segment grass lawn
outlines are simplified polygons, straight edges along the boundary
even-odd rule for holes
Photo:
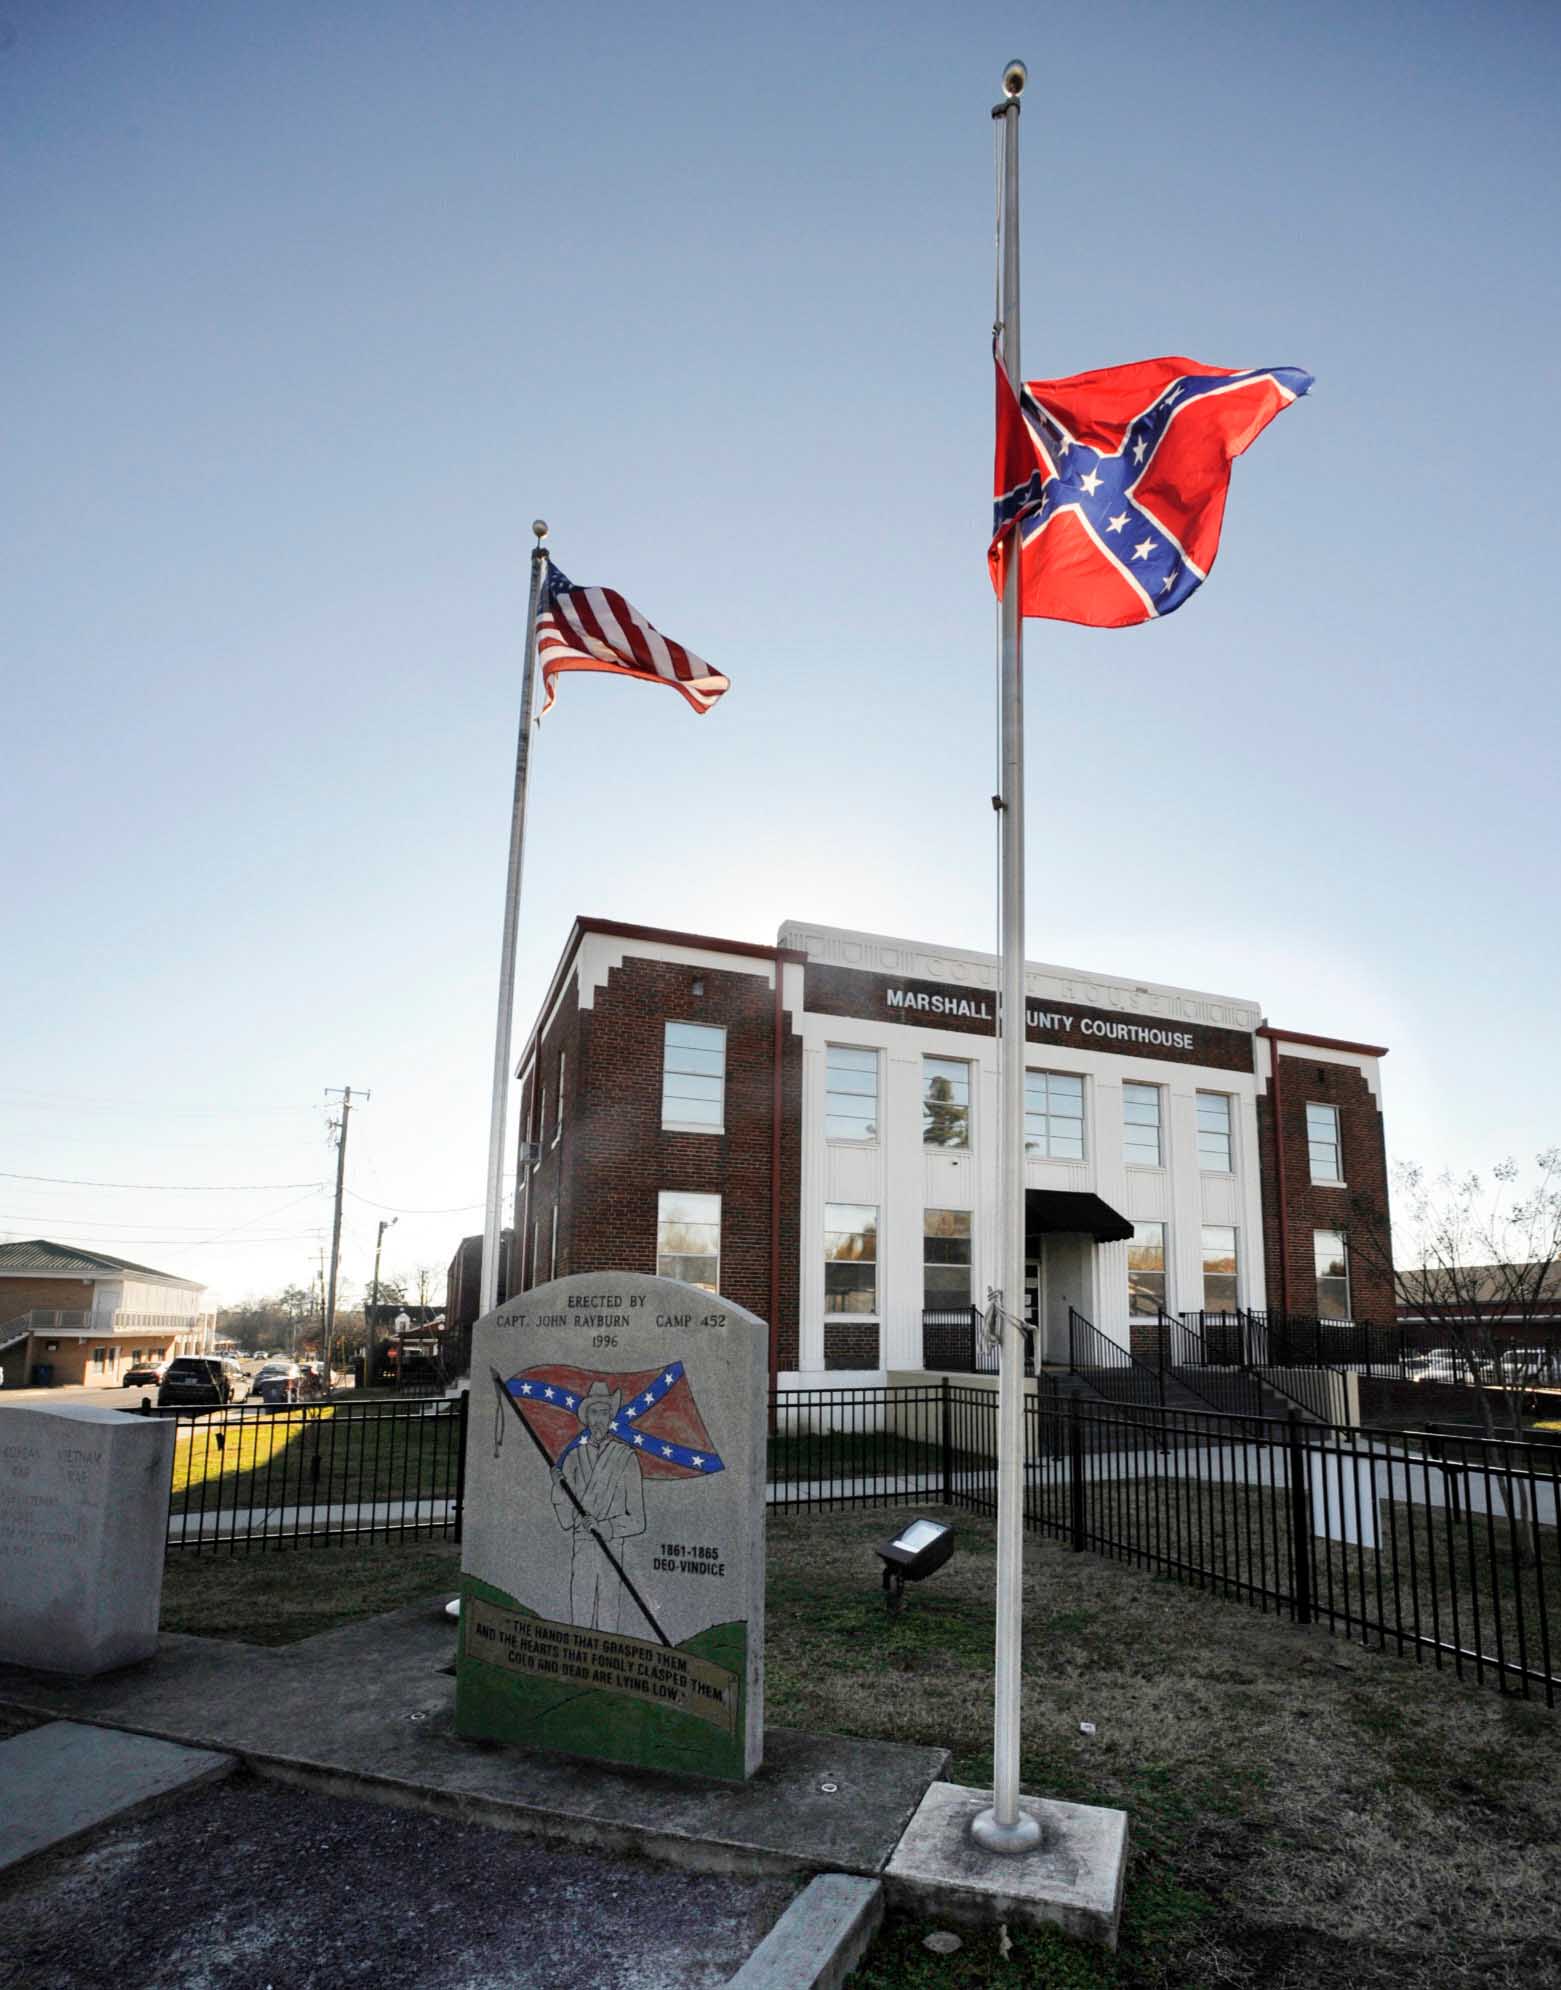
[[[1026,1538],[1025,1789],[1129,1810],[1132,1847],[1120,1954],[1112,1959],[1048,1933],[1014,1929],[1006,1958],[998,1935],[969,1932],[952,1958],[922,1948],[925,1924],[891,1922],[851,1981],[854,1990],[966,1990],[979,1986],[1078,1986],[1085,1990],[1222,1990],[1224,1986],[1527,1990],[1561,1981],[1561,1896],[1553,1872],[1561,1825],[1558,1713],[1259,1611],[1033,1535]],[[888,1619],[873,1548],[905,1514],[896,1508],[770,1518],[767,1718],[776,1724],[948,1746],[953,1779],[982,1787],[990,1783],[993,1552],[990,1522],[952,1513],[960,1544],[952,1561]],[[455,1589],[459,1548],[443,1542],[168,1558],[163,1627],[275,1643]]]
[[[1561,1819],[1557,1715],[1419,1666],[1031,1535],[1027,1539],[1023,1787],[1046,1795],[1128,1809],[1132,1844],[1120,1954],[1111,1960],[1053,1936],[1013,1930],[1006,1960],[996,1937],[969,1933],[953,1958],[923,1950],[924,1926],[892,1922],[851,1984],[865,1990],[986,1985],[1175,1986],[1531,1986],[1561,1981],[1561,1904],[1552,1859]],[[954,1781],[990,1786],[993,1561],[991,1523],[953,1514],[960,1551],[892,1621],[883,1612],[873,1548],[895,1516],[881,1512],[771,1520],[767,1708],[773,1722],[950,1746]]]
[[[434,1540],[193,1555],[175,1552],[167,1557],[162,1594],[161,1629],[167,1631],[273,1645],[291,1643],[363,1617],[389,1611],[440,1594],[455,1596],[459,1585],[460,1549],[457,1542]]]
[[[454,1494],[457,1476],[460,1424],[442,1401],[435,1416],[408,1415],[406,1402],[369,1403],[293,1408],[273,1414],[259,1411],[212,1424],[197,1422],[181,1430],[176,1444],[171,1512],[200,1514],[254,1507],[282,1508],[316,1502]]]

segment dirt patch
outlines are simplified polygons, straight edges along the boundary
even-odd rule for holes
[[[595,1990],[709,1990],[729,1980],[796,1891],[791,1883],[689,1874],[380,1806],[331,1798],[241,1776],[96,1834],[88,1845],[31,1862],[0,1885],[3,1990],[33,1990],[44,1983],[99,1990],[155,1984],[158,1990],[308,1990],[415,1985],[421,1990],[528,1990],[587,1983]]]

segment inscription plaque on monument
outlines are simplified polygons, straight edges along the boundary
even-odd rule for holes
[[[753,1774],[762,1759],[763,1551],[768,1329],[756,1316],[702,1289],[645,1274],[600,1272],[536,1287],[479,1320],[473,1334],[455,1723],[462,1736],[526,1743],[635,1765],[738,1778]]]

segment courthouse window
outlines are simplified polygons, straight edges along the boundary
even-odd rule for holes
[[[826,1139],[869,1143],[878,1136],[878,1053],[874,1050],[830,1044],[826,1054]]]
[[[928,1310],[965,1309],[971,1305],[972,1260],[971,1211],[928,1209],[924,1212],[924,1307]]]
[[[1079,1074],[1029,1071],[1025,1073],[1025,1153],[1066,1160],[1084,1159],[1083,1078]]]
[[[1231,1101],[1228,1095],[1199,1091],[1196,1100],[1200,1170],[1207,1172],[1232,1173]]]
[[[1347,1237],[1343,1231],[1335,1229],[1314,1230],[1314,1244],[1318,1316],[1326,1320],[1347,1320],[1351,1318]]]
[[[1166,1296],[1165,1253],[1165,1224],[1157,1222],[1135,1222],[1133,1237],[1128,1245],[1128,1266],[1130,1313],[1134,1316],[1156,1317],[1165,1310]]]
[[[1202,1231],[1203,1280],[1203,1308],[1211,1312],[1235,1312],[1237,1305],[1237,1234],[1234,1227],[1204,1225]]]
[[[657,1275],[681,1280],[714,1293],[719,1291],[721,1196],[662,1190],[658,1196]]]
[[[662,1101],[662,1127],[707,1132],[724,1131],[724,1090],[726,1035],[724,1027],[669,1021],[665,1025]]]
[[[824,1313],[830,1314],[876,1315],[878,1308],[877,1283],[877,1244],[878,1210],[875,1206],[830,1204],[825,1207]]]
[[[970,1092],[970,1066],[968,1061],[928,1056],[922,1059],[922,1104],[924,1145],[948,1148],[965,1148],[969,1146]]]
[[[1148,1084],[1123,1083],[1124,1120],[1124,1160],[1130,1165],[1157,1167],[1162,1166],[1160,1087]]]
[[[557,1093],[553,1140],[553,1144],[557,1145],[561,1137],[564,1117],[565,1080],[566,1058],[565,1053],[561,1051],[558,1058],[557,1077]]]
[[[1306,1115],[1311,1181],[1321,1183],[1341,1183],[1343,1179],[1341,1162],[1339,1116],[1338,1109],[1328,1105],[1307,1103]]]

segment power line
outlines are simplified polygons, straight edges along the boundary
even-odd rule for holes
[[[317,1182],[299,1182],[255,1184],[157,1184],[110,1182],[72,1178],[56,1178],[0,1171],[0,1179],[60,1185],[159,1192],[270,1192],[295,1189],[323,1190],[329,1185]]]
[[[388,1204],[350,1190],[344,1191],[348,1196],[373,1208],[389,1210],[397,1214],[446,1214],[465,1213],[473,1209],[485,1207],[481,1202],[438,1208],[412,1208]]]

